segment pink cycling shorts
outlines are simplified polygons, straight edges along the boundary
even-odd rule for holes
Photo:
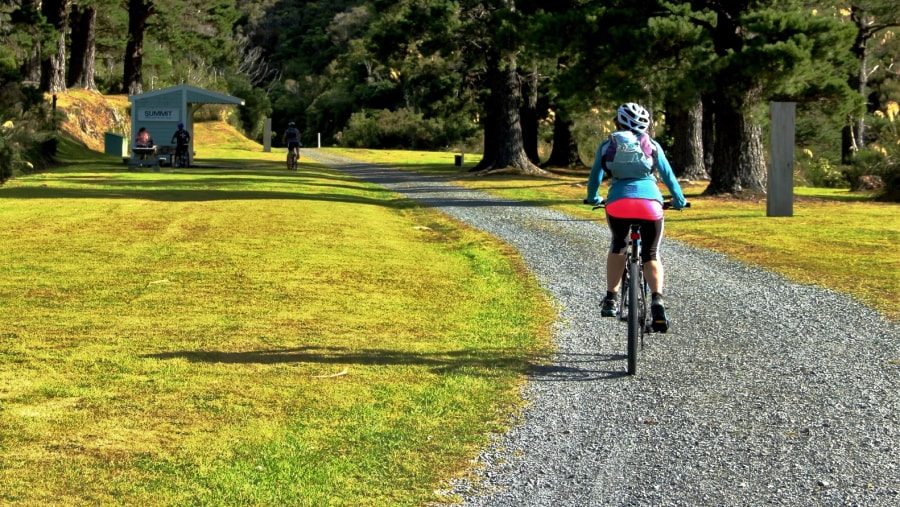
[[[619,218],[625,218],[655,221],[663,218],[663,210],[662,205],[659,201],[652,199],[630,198],[622,198],[606,205],[606,213],[611,216]]]

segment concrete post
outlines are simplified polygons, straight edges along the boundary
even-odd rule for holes
[[[272,119],[267,117],[264,121],[263,152],[271,152],[272,140]]]

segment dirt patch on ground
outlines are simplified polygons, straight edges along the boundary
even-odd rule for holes
[[[62,126],[63,130],[82,142],[89,148],[96,151],[104,151],[104,134],[109,131],[130,138],[130,123],[129,112],[130,106],[126,95],[113,95],[107,96],[94,92],[83,90],[72,90],[65,93],[57,94],[57,109],[66,116]]]

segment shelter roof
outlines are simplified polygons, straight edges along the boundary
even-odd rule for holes
[[[221,93],[203,89],[198,87],[186,84],[181,84],[175,86],[135,95],[128,96],[128,101],[133,103],[136,101],[172,94],[185,95],[187,104],[231,104],[244,105],[244,100],[236,97]]]

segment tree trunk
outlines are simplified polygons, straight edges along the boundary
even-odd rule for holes
[[[667,109],[666,122],[674,140],[673,146],[667,155],[677,176],[691,180],[708,180],[709,177],[704,165],[703,154],[703,106],[701,98],[698,94],[692,103],[687,104],[687,110],[679,104],[670,104]]]
[[[746,190],[765,194],[767,190],[767,179],[766,152],[763,140],[763,126],[745,117],[741,147],[740,172],[741,185]]]
[[[850,163],[853,154],[865,147],[865,112],[857,118],[850,118],[849,124],[842,129],[841,160],[845,163]],[[861,25],[853,48],[853,52],[859,60],[857,73],[849,79],[849,84],[868,104],[867,89],[868,76],[867,69],[867,48],[868,38],[864,34],[863,28]]]
[[[36,26],[32,26],[28,33],[31,39],[31,50],[25,49],[28,53],[24,55],[20,70],[22,76],[23,84],[33,86],[39,86],[41,79],[41,73],[42,35],[40,30]],[[39,0],[24,0],[20,9],[35,13],[40,11],[40,4]]]
[[[489,84],[491,91],[489,120],[485,125],[485,148],[483,157],[477,166],[484,173],[508,168],[514,171],[537,175],[549,175],[529,160],[525,152],[520,115],[521,89],[514,56],[507,56],[503,62],[496,53],[489,61]],[[493,127],[495,132],[489,131]]]
[[[545,168],[559,167],[571,169],[585,169],[585,164],[581,161],[577,142],[572,134],[572,129],[574,125],[574,121],[569,118],[567,112],[562,108],[558,106],[554,120],[553,143],[549,159],[541,166]]]
[[[485,113],[482,123],[483,131],[483,143],[482,158],[469,172],[478,172],[490,168],[492,161],[496,159],[499,152],[499,140],[500,124],[499,120],[501,107],[498,104],[498,98],[492,94],[487,97],[484,109]],[[488,70],[489,76],[496,71]],[[490,81],[494,80],[489,78]]]
[[[41,46],[36,44],[32,47],[30,52],[24,59],[21,68],[21,72],[24,84],[35,86],[39,86],[41,79]]]
[[[125,54],[123,78],[123,90],[130,95],[143,93],[142,71],[143,55],[143,41],[148,19],[156,11],[152,0],[129,0],[129,10],[128,37]]]
[[[850,7],[851,19],[856,28],[856,37],[851,50],[858,61],[858,68],[856,74],[850,76],[848,83],[851,88],[857,91],[864,100],[868,102],[867,92],[868,76],[868,41],[879,31],[870,25],[870,15],[862,8],[852,5]],[[849,164],[855,152],[865,147],[865,132],[866,128],[864,112],[859,118],[849,118],[849,124],[844,127],[842,131],[841,156],[842,163]]]
[[[66,91],[65,77],[66,49],[66,31],[68,20],[68,0],[43,0],[41,11],[47,20],[58,32],[56,48],[52,53],[48,52],[41,63],[40,89],[47,93],[60,93]]]
[[[538,140],[539,136],[538,125],[539,120],[538,103],[538,85],[539,75],[537,69],[524,76],[524,87],[526,98],[520,112],[521,124],[524,148],[526,155],[533,164],[540,165],[540,157],[538,147]]]
[[[744,110],[750,110],[759,98],[759,89],[754,89],[744,94],[744,100],[737,104],[716,93],[714,164],[710,175],[711,180],[704,195],[735,194],[747,191],[764,194],[766,190],[765,180],[766,176],[765,163],[762,139],[762,127],[753,123],[745,114]]]
[[[851,125],[845,125],[841,131],[841,164],[848,165],[852,163],[852,156],[855,151],[854,146],[853,133],[853,129]]]
[[[94,80],[96,45],[96,25],[97,9],[92,6],[81,6],[75,5],[71,15],[71,35],[70,62],[68,72],[68,86],[73,87],[79,87],[87,90],[98,91]]]
[[[701,97],[702,105],[702,135],[703,157],[703,163],[707,176],[714,164],[715,128],[714,100],[711,95],[706,94]]]

